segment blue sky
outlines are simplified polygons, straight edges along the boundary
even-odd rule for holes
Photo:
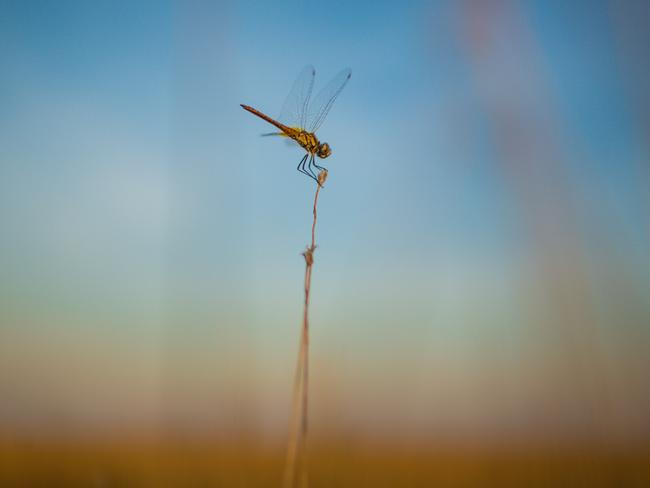
[[[3,344],[21,344],[5,357],[6,366],[25,368],[28,388],[41,391],[36,368],[43,334],[68,352],[65,367],[96,370],[119,396],[119,364],[126,364],[153,393],[142,400],[143,415],[156,409],[160,388],[175,392],[192,377],[188,391],[203,390],[211,380],[226,389],[241,348],[252,347],[256,359],[244,369],[253,391],[283,416],[286,396],[273,397],[274,388],[289,384],[300,312],[301,252],[309,237],[313,184],[294,169],[302,155],[273,139],[257,137],[269,128],[238,106],[245,102],[275,117],[296,76],[307,63],[317,67],[316,90],[343,67],[352,67],[352,78],[317,135],[335,151],[325,163],[331,173],[320,203],[314,313],[316,361],[347,365],[366,381],[397,347],[397,366],[446,367],[459,378],[462,398],[472,398],[471,384],[483,384],[481,357],[503,354],[509,359],[536,348],[535,264],[546,248],[536,242],[547,235],[555,250],[577,247],[590,294],[609,297],[612,272],[641,297],[648,288],[648,236],[647,131],[637,106],[644,97],[631,73],[647,73],[646,59],[623,57],[625,14],[604,2],[507,2],[491,10],[463,2],[313,2],[43,3],[13,2],[0,6],[0,253]],[[598,323],[609,329],[627,321],[626,308],[612,300]],[[100,351],[113,366],[95,362],[80,351]],[[73,411],[73,399],[49,399],[63,411]],[[431,392],[406,382],[422,394],[424,412]],[[634,314],[647,317],[647,306],[634,302]],[[543,225],[529,222],[540,207]],[[504,115],[519,121],[505,131]],[[512,148],[523,126],[524,145]],[[0,389],[16,388],[6,377]],[[187,399],[178,410],[192,411]],[[630,53],[644,51],[632,43]]]

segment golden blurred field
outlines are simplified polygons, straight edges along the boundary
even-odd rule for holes
[[[310,451],[310,487],[356,486],[381,487],[428,487],[432,486],[469,487],[495,486],[638,487],[650,486],[650,449],[646,447],[620,449],[604,448],[470,448],[402,448],[343,442],[312,445]],[[4,443],[0,449],[0,487],[112,486],[123,487],[279,487],[285,453],[283,448],[259,448],[246,445],[211,444],[206,442],[131,442],[125,443],[84,443],[16,444]]]

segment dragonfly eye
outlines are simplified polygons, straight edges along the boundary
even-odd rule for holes
[[[317,155],[321,158],[327,158],[331,153],[332,152],[330,147],[328,143],[324,143],[319,146]]]

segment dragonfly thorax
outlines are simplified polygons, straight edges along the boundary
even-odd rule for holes
[[[331,155],[331,149],[328,143],[320,143],[320,142],[314,133],[299,129],[293,129],[296,131],[288,134],[291,137],[307,151],[311,154],[314,154],[323,159]]]
[[[318,154],[321,145],[314,133],[307,132],[307,131],[298,129],[297,133],[290,135],[290,137],[294,138],[305,150],[312,154]]]

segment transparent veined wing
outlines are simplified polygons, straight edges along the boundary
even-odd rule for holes
[[[263,137],[279,137],[283,138],[285,143],[288,147],[295,148],[301,148],[301,146],[295,140],[291,138],[286,136],[287,135],[282,132],[273,132],[269,133],[264,133],[260,135]]]
[[[334,102],[349,80],[351,76],[351,68],[346,68],[336,75],[318,94],[310,103],[307,114],[304,127],[308,131],[313,133],[321,126],[325,119]]]
[[[278,121],[290,127],[297,127],[304,128],[306,123],[307,111],[314,83],[315,74],[315,70],[313,66],[309,65],[303,68],[293,85],[291,90],[285,101],[278,119]]]

